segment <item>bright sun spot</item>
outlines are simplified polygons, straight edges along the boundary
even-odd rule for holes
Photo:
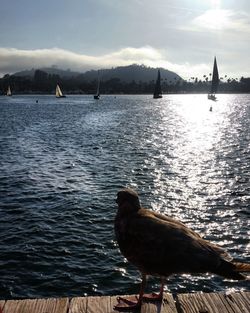
[[[227,10],[213,9],[214,10],[209,10],[195,19],[194,22],[197,25],[201,27],[206,28],[217,30],[221,30],[227,28],[229,28],[228,27],[230,23],[229,17],[230,15],[228,11]]]
[[[220,7],[220,0],[211,0],[211,7],[214,9],[219,9]]]

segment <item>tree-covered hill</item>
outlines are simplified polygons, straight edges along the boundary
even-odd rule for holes
[[[58,68],[54,66],[49,68],[42,68],[36,69],[51,75],[56,75],[63,79],[79,77],[87,82],[89,82],[97,79],[98,73],[102,81],[106,81],[111,79],[116,78],[124,82],[129,82],[133,81],[138,82],[149,82],[156,79],[157,69],[151,67],[147,67],[143,65],[132,64],[134,65],[122,66],[109,69],[100,69],[99,71],[95,70],[88,71],[84,73],[76,72],[75,71],[58,69]],[[161,77],[164,81],[166,79],[170,81],[181,79],[179,75],[171,71],[161,68],[160,69],[161,73]],[[36,70],[32,69],[15,73],[14,76],[21,77],[33,78],[35,74]]]
[[[131,65],[129,66],[120,67],[96,71],[92,70],[84,73],[73,72],[69,70],[63,70],[53,67],[51,68],[35,69],[19,72],[12,75],[6,75],[0,79],[0,95],[6,94],[6,90],[10,85],[13,94],[39,93],[48,94],[54,94],[56,86],[58,83],[65,94],[93,94],[96,92],[98,76],[101,80],[100,89],[101,94],[153,94],[158,69],[148,67],[141,65]],[[163,93],[209,93],[211,86],[211,77],[204,75],[202,80],[191,76],[189,80],[184,80],[175,73],[162,68],[160,68],[162,89]],[[241,79],[231,78],[226,76],[220,78],[219,93],[246,93],[250,92],[250,78],[246,78],[242,77]]]

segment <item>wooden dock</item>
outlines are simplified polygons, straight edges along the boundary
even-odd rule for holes
[[[207,293],[179,294],[174,296],[165,292],[163,301],[154,303],[150,302],[143,302],[140,312],[143,313],[250,313],[250,292],[235,292],[231,293]],[[63,298],[34,299],[16,300],[0,300],[0,312],[7,313],[118,313],[112,309],[117,302],[116,296],[103,296],[101,297],[85,297]]]

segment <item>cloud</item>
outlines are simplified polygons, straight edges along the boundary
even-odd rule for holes
[[[64,69],[71,69],[72,71],[85,72],[86,70],[108,68],[119,66],[124,66],[132,64],[143,64],[152,67],[162,67],[178,74],[185,79],[189,79],[190,76],[195,77],[202,78],[204,74],[208,75],[211,71],[211,61],[209,64],[203,63],[191,63],[187,62],[181,63],[175,63],[168,61],[166,50],[156,49],[150,46],[139,47],[141,48],[128,47],[106,54],[98,56],[91,56],[82,54],[78,54],[70,51],[56,48],[50,49],[22,50],[11,48],[0,48],[0,75],[2,76],[7,73],[11,74],[22,70],[34,68],[50,67],[55,65],[59,68]],[[234,66],[230,60],[226,61],[230,64],[225,63],[226,59],[231,56],[221,56],[219,57],[225,61],[219,66],[222,72],[228,74],[233,71],[232,66]],[[234,73],[237,76],[243,75],[247,77],[248,73],[243,72],[246,67],[244,61],[244,68],[242,68],[241,64],[237,62],[237,68],[242,73]],[[234,55],[230,58],[236,59]]]
[[[71,68],[72,70],[85,71],[89,69],[102,68],[107,68],[115,66],[127,65],[133,63],[138,63],[147,65],[150,64],[154,66],[158,66],[158,64],[162,62],[162,54],[157,50],[148,46],[149,47],[133,48],[129,47],[107,54],[100,56],[91,56],[80,54],[65,50],[56,48],[50,49],[24,50],[20,50],[12,48],[0,48],[1,68],[0,67],[1,72],[8,72],[12,73],[18,70],[43,67],[55,65],[62,68]]]
[[[178,73],[181,77],[189,77],[188,73],[190,72],[190,64],[175,64],[167,61],[165,55],[164,51],[155,49],[149,46],[139,48],[127,47],[111,53],[100,56],[91,56],[80,54],[65,50],[56,48],[50,49],[24,50],[20,50],[12,48],[0,48],[0,56],[1,62],[0,73],[4,74],[9,73],[13,73],[26,69],[48,67],[55,65],[60,68],[75,70],[81,72],[91,69],[109,68],[112,67],[129,65],[135,63],[153,67],[162,67]],[[192,73],[197,75],[201,71],[208,70],[205,64],[192,67]]]
[[[197,30],[201,30],[220,31],[218,30],[225,31],[229,31],[250,33],[250,15],[245,12],[238,12],[230,10],[215,9],[213,10],[209,10],[193,19],[191,23],[192,26],[197,28]]]
[[[1,64],[0,71],[3,73],[14,73],[14,72],[26,69],[34,68],[49,67],[53,65],[57,65],[63,68],[70,68],[81,71],[87,66],[91,67],[96,61],[94,57],[91,57],[74,53],[69,51],[56,48],[50,49],[23,50],[12,48],[0,48],[0,54]]]

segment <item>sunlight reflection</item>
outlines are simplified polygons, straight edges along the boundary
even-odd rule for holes
[[[199,97],[186,97],[185,103],[181,103],[177,108],[176,113],[182,121],[182,127],[179,131],[181,135],[177,143],[175,151],[177,157],[173,164],[175,170],[184,173],[186,177],[186,193],[191,194],[196,190],[201,194],[204,187],[204,185],[199,187],[199,181],[203,180],[205,167],[209,162],[211,167],[214,153],[213,146],[219,141],[220,135],[220,128],[222,116],[218,114],[211,114],[208,110],[208,101]]]
[[[214,167],[216,162],[216,147],[220,141],[223,130],[228,124],[227,116],[230,110],[227,106],[226,97],[220,95],[220,101],[213,104],[214,109],[213,112],[209,112],[210,103],[207,99],[205,95],[186,95],[182,96],[174,96],[174,103],[169,95],[170,100],[166,109],[166,115],[163,106],[163,119],[164,123],[159,128],[159,132],[155,131],[155,135],[152,140],[154,145],[159,146],[166,140],[164,151],[160,150],[159,155],[153,157],[147,163],[147,167],[151,165],[154,173],[154,193],[158,198],[165,194],[166,187],[168,201],[162,197],[162,202],[155,202],[152,206],[156,211],[160,211],[171,202],[171,208],[175,207],[175,214],[187,221],[197,214],[196,210],[199,209],[199,216],[203,219],[207,219],[206,207],[202,208],[207,197],[211,197],[214,193],[218,193],[223,186],[214,175],[215,173]],[[189,210],[189,216],[182,210],[184,208]],[[193,214],[190,210],[194,210]]]

